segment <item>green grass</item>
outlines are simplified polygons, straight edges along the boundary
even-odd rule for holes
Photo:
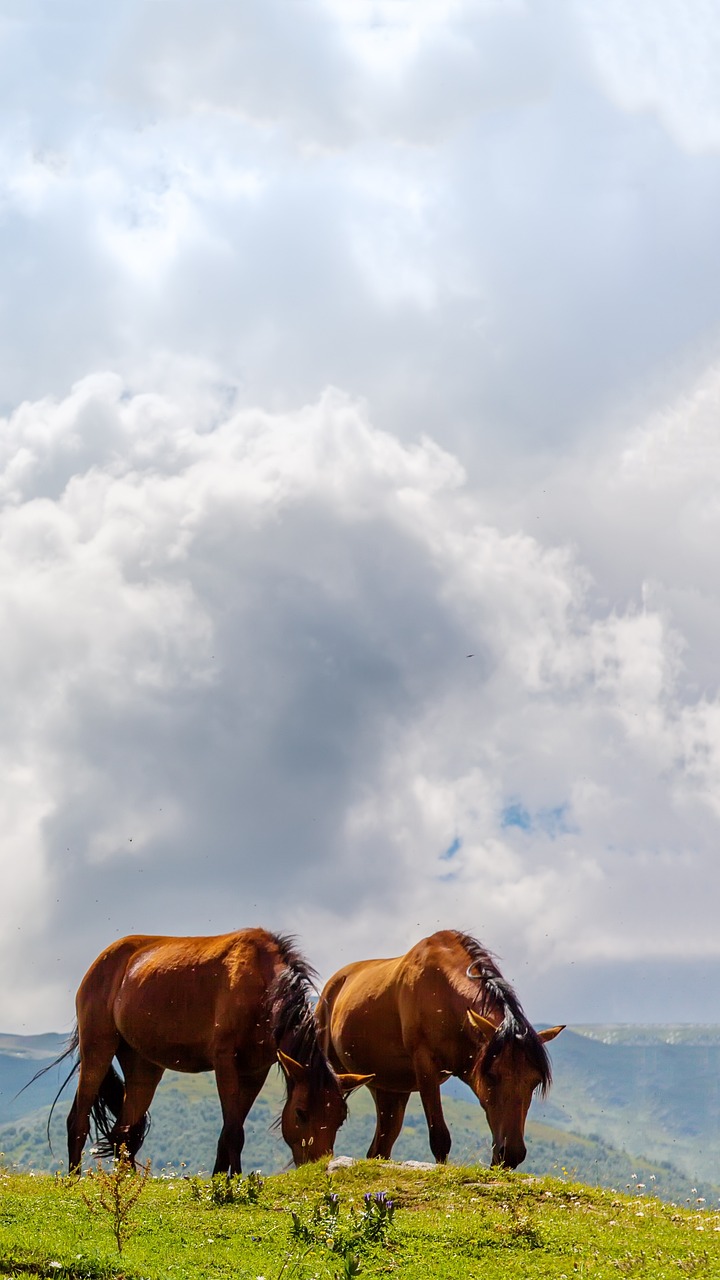
[[[593,1189],[562,1179],[536,1178],[477,1167],[449,1167],[420,1171],[377,1161],[359,1163],[328,1176],[324,1164],[267,1178],[260,1188],[240,1180],[227,1195],[214,1195],[212,1186],[199,1180],[151,1178],[137,1201],[118,1253],[111,1215],[97,1206],[97,1179],[74,1180],[5,1173],[0,1182],[0,1276],[101,1280],[203,1280],[210,1277],[231,1280],[326,1280],[396,1276],[405,1280],[486,1280],[543,1277],[572,1280],[578,1277],[651,1277],[656,1280],[720,1276],[720,1214],[702,1207],[676,1208],[653,1199]],[[392,1221],[379,1221],[363,1197],[384,1192],[396,1205]]]

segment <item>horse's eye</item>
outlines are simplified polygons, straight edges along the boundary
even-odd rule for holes
[[[308,1119],[308,1112],[300,1108],[296,1108],[296,1119],[301,1123],[307,1123]]]

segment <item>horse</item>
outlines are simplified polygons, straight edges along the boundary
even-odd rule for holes
[[[374,1079],[367,1083],[376,1105],[377,1125],[367,1156],[389,1159],[402,1125],[410,1092],[419,1091],[428,1127],[430,1148],[438,1164],[447,1161],[452,1140],[442,1112],[440,1084],[452,1075],[468,1084],[484,1109],[492,1135],[492,1164],[515,1168],[525,1159],[524,1127],[532,1096],[537,1089],[545,1096],[551,1082],[551,1065],[545,1046],[564,1029],[562,1025],[538,1032],[529,1024],[511,984],[505,980],[492,956],[472,935],[446,929],[422,940],[399,958],[358,961],[342,968],[325,984],[315,1011],[321,1045],[335,1069],[371,1074]]]
[[[368,1078],[332,1070],[319,1044],[310,1000],[315,974],[290,937],[254,928],[212,937],[129,936],[113,942],[96,959],[81,982],[76,999],[77,1023],[68,1047],[56,1062],[77,1055],[65,1084],[79,1071],[77,1089],[67,1120],[69,1172],[80,1172],[83,1148],[93,1119],[98,1137],[98,1155],[114,1155],[124,1146],[133,1164],[147,1132],[151,1101],[165,1069],[191,1073],[214,1070],[223,1119],[213,1173],[240,1174],[245,1120],[275,1060],[285,1076],[286,1098],[279,1125],[297,1166],[332,1154],[336,1132],[347,1116],[346,1095]],[[115,1058],[121,1067],[122,1079],[112,1063]]]

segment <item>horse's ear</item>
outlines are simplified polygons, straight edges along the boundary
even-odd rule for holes
[[[467,1014],[467,1018],[472,1028],[479,1032],[482,1038],[488,1040],[494,1036],[497,1029],[491,1021],[483,1016],[478,1014],[472,1009],[468,1007]]]
[[[542,1030],[538,1032],[539,1039],[544,1043],[551,1041],[559,1035],[565,1028],[566,1024],[562,1024],[551,1028]]]
[[[347,1096],[356,1089],[371,1082],[374,1078],[374,1073],[368,1075],[349,1073],[336,1073],[339,1085],[344,1096]]]
[[[277,1052],[277,1059],[287,1079],[296,1083],[302,1083],[306,1076],[306,1068],[304,1067],[294,1059],[279,1049]]]

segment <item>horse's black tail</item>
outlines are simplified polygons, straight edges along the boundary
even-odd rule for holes
[[[54,1060],[36,1072],[33,1076],[18,1092],[17,1097],[42,1076],[71,1056],[75,1058],[70,1071],[61,1084],[51,1105],[46,1128],[47,1138],[51,1153],[53,1153],[50,1135],[50,1126],[55,1107],[63,1091],[78,1070],[79,1066],[79,1031],[76,1023],[65,1050]]]
[[[110,1158],[116,1155],[118,1146],[116,1125],[121,1113],[124,1099],[124,1081],[111,1063],[102,1082],[96,1099],[91,1109],[91,1116],[96,1132],[95,1144],[98,1157]],[[74,1058],[71,1069],[61,1084],[51,1105],[46,1128],[48,1144],[53,1155],[50,1133],[51,1120],[58,1101],[64,1089],[79,1069],[79,1031],[76,1023],[65,1050],[54,1060],[35,1073],[19,1092],[17,1096],[42,1076],[70,1057]],[[147,1112],[132,1128],[128,1136],[128,1144],[134,1155],[142,1144],[150,1126],[150,1117]]]
[[[91,1109],[91,1117],[95,1127],[95,1149],[97,1156],[104,1158],[114,1156],[116,1152],[116,1125],[121,1113],[124,1097],[124,1084],[119,1074],[111,1063],[107,1071]]]
[[[91,1115],[95,1128],[95,1153],[98,1158],[116,1158],[121,1146],[125,1146],[131,1158],[134,1158],[144,1141],[150,1126],[150,1116],[147,1112],[135,1124],[130,1127],[124,1140],[120,1143],[117,1125],[122,1110],[125,1093],[125,1087],[123,1079],[111,1064],[101,1084],[98,1095],[91,1109]]]

